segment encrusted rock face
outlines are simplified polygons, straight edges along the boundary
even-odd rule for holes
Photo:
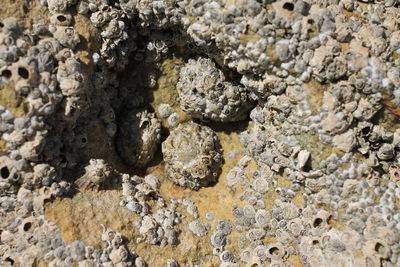
[[[206,126],[202,126],[193,122],[187,122],[180,125],[172,131],[169,137],[162,143],[162,150],[166,165],[166,169],[170,179],[177,184],[192,189],[197,190],[201,187],[206,186],[216,181],[219,169],[222,161],[218,138],[212,129]]]
[[[196,60],[191,58],[186,65],[180,70],[180,78],[177,84],[180,105],[183,111],[195,118],[216,121],[227,122],[243,120],[247,115],[250,106],[248,102],[247,93],[244,87],[235,85],[225,80],[225,76],[222,71],[217,68],[214,62],[210,58],[199,58]]]
[[[153,158],[160,140],[160,136],[161,126],[160,121],[156,118],[154,113],[151,113],[144,109],[136,109],[127,112],[121,116],[116,140],[117,150],[120,156],[125,163],[136,167],[145,167]]]
[[[399,0],[218,0],[1,0],[0,13],[0,266],[218,266],[222,267],[255,266],[400,266],[400,61]],[[165,135],[162,161],[159,147],[161,126]],[[220,130],[214,133],[207,123]],[[153,113],[143,107],[150,107],[158,112]]]

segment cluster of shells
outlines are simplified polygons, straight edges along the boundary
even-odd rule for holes
[[[45,203],[70,195],[76,190],[103,190],[110,186],[123,188],[119,205],[139,215],[136,242],[161,247],[178,245],[183,220],[194,238],[209,239],[211,254],[219,258],[219,266],[400,266],[400,13],[398,0],[375,1],[337,0],[156,0],[40,0],[49,17],[46,23],[34,23],[28,28],[22,27],[23,21],[12,18],[0,18],[0,266],[34,266],[41,260],[52,266],[147,266],[144,258],[129,249],[121,234],[101,225],[103,248],[92,247],[79,240],[69,244],[61,238],[59,227],[44,217]],[[241,204],[225,208],[232,210],[233,220],[215,219],[211,202],[208,214],[199,214],[196,204],[191,198],[165,200],[160,188],[167,179],[181,187],[200,192],[225,180],[226,188]],[[183,56],[185,64],[173,68],[180,73],[174,86],[177,96],[174,103],[162,103],[153,111],[148,95],[157,88],[159,71],[165,58],[172,56]],[[227,128],[238,127],[244,154],[224,177],[221,170],[226,162],[216,129]],[[129,174],[95,153],[88,158],[88,145],[100,150],[115,151]],[[165,168],[166,178],[142,172],[158,162]],[[89,137],[89,130],[99,126],[103,129],[102,143]],[[165,258],[165,266],[180,266],[175,259]],[[79,26],[78,17],[87,23],[84,33]],[[140,74],[128,78],[132,65]],[[246,130],[238,126],[240,121],[246,121]],[[232,236],[239,236],[237,243],[232,244]],[[71,178],[75,171],[80,176]]]

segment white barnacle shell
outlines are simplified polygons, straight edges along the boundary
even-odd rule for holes
[[[15,90],[21,94],[27,94],[30,92],[30,88],[37,85],[38,79],[38,68],[36,59],[31,58],[27,56],[26,58],[22,58],[17,62],[7,68],[2,70],[2,74],[5,70],[9,71],[9,79],[13,81],[15,85]]]
[[[262,194],[267,193],[269,189],[268,183],[266,179],[262,177],[256,178],[253,184],[254,189],[258,192]]]
[[[41,39],[38,44],[38,48],[42,48],[49,52],[54,56],[62,49],[62,47],[60,43],[57,39],[50,37],[42,39]]]
[[[177,267],[181,266],[179,264],[175,259],[171,258],[167,260],[166,267]]]
[[[211,237],[211,242],[212,246],[216,248],[220,248],[225,246],[227,241],[226,235],[221,231],[215,231]]]
[[[345,132],[345,133],[334,136],[333,141],[334,146],[341,150],[345,152],[349,152],[355,147],[357,143],[356,134],[354,130],[352,129],[349,130]]]
[[[61,26],[57,26],[55,31],[53,34],[54,38],[58,40],[62,46],[72,49],[73,49],[77,46],[76,45],[80,43],[80,38],[78,34],[73,27]]]
[[[379,149],[377,153],[377,157],[382,160],[388,160],[392,159],[395,155],[394,146],[391,144],[383,144]]]
[[[20,151],[21,156],[25,159],[32,161],[38,161],[40,158],[40,154],[42,151],[45,144],[45,139],[42,133],[38,131],[33,141],[26,142],[21,146]]]
[[[129,253],[125,247],[123,246],[121,246],[117,249],[113,249],[110,254],[109,256],[111,261],[115,264],[117,264],[126,261],[126,260],[128,257]]]
[[[101,32],[101,37],[111,39],[119,37],[122,33],[122,28],[119,27],[123,25],[120,25],[117,20],[113,19],[114,20],[111,20],[105,28],[104,31]]]
[[[147,234],[150,230],[155,229],[157,227],[157,223],[152,216],[148,215],[147,215],[143,217],[141,225],[139,229],[139,233],[143,235]]]
[[[168,116],[167,120],[169,127],[174,128],[178,125],[180,121],[180,117],[178,113],[174,112]]]
[[[106,23],[108,22],[110,18],[108,12],[98,11],[93,13],[92,14],[90,18],[91,21],[95,27],[101,27]]]
[[[296,166],[299,170],[303,170],[303,169],[309,160],[311,156],[311,153],[309,151],[305,150],[301,150],[298,154],[297,159],[297,166]]]
[[[256,212],[255,216],[255,220],[258,226],[262,228],[267,227],[269,224],[269,220],[270,222],[271,217],[270,213],[264,209],[260,209]]]
[[[203,237],[207,235],[207,234],[210,229],[210,224],[206,223],[203,223],[199,221],[191,221],[188,226],[188,229],[194,234],[199,237]]]
[[[51,13],[55,14],[56,13],[61,13],[65,12],[70,5],[75,1],[72,0],[47,0],[47,5],[50,12]]]
[[[173,109],[169,106],[171,105],[167,104],[161,103],[163,104],[160,104],[158,108],[158,112],[160,116],[160,117],[164,119],[169,117],[173,112]]]
[[[155,175],[149,174],[144,177],[144,181],[149,185],[150,185],[152,189],[156,190],[159,189],[160,185],[160,181],[159,180]]]
[[[105,226],[101,224],[100,226],[102,229],[102,233],[101,237],[102,241],[109,242],[114,238],[116,233],[111,229],[110,228],[106,228]]]
[[[268,258],[270,258],[272,260],[280,260],[285,256],[286,252],[283,245],[280,243],[272,243],[267,246],[267,252]]]
[[[92,188],[99,189],[102,184],[108,179],[111,177],[112,172],[112,168],[102,159],[90,159],[89,163],[85,168],[85,174],[81,177],[75,182],[78,186],[83,188],[84,189]]]

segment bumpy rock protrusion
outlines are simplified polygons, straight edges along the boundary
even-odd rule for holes
[[[126,164],[137,167],[145,167],[153,158],[160,140],[161,123],[155,116],[155,114],[143,109],[134,109],[122,115],[119,123],[119,127],[116,140],[117,150],[121,158]]]
[[[207,58],[199,58],[196,60],[190,59],[186,65],[181,69],[179,82],[177,83],[177,87],[179,95],[179,101],[182,109],[188,114],[195,118],[205,120],[209,120],[225,122],[244,120],[250,107],[248,102],[247,93],[244,87],[235,85],[225,80],[225,76],[222,71],[218,69],[213,61]]]
[[[200,125],[193,122],[187,122],[180,125],[172,131],[170,135],[162,145],[162,150],[166,165],[166,169],[171,180],[177,184],[186,187],[197,190],[201,187],[206,186],[215,181],[222,161],[218,138],[214,131],[209,127]]]

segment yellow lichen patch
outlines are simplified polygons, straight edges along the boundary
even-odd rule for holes
[[[84,63],[91,69],[93,69],[93,62],[91,56],[94,51],[99,51],[101,44],[100,40],[96,40],[98,33],[97,29],[93,27],[88,17],[78,14],[74,16],[75,25],[74,23],[74,28],[80,36],[81,41],[77,48],[77,52],[76,53],[80,60]]]
[[[245,33],[242,33],[240,36],[240,44],[245,45],[248,43],[254,43],[263,38],[255,32],[249,30]]]
[[[48,265],[44,259],[40,259],[37,264],[36,267],[47,267]]]
[[[276,53],[275,46],[270,44],[270,45],[267,46],[266,53],[270,60],[272,64],[272,65],[277,66],[280,61],[279,58]]]
[[[343,42],[341,43],[340,44],[342,53],[343,52],[344,52],[348,50],[349,50],[350,46],[350,44],[348,43]]]
[[[6,144],[4,140],[0,140],[0,155],[1,153],[1,152],[5,150],[6,146]]]
[[[324,93],[326,91],[329,89],[330,85],[326,84],[322,84],[316,81],[310,81],[310,82],[303,84],[303,89],[307,96],[308,103],[310,106],[311,110],[314,115],[319,113],[319,109],[322,105]]]
[[[178,81],[179,77],[179,71],[176,67],[183,67],[184,63],[183,59],[174,56],[171,58],[165,59],[161,65],[160,70],[160,74],[157,83],[157,87],[154,93],[154,100],[151,104],[155,107],[162,103],[167,103],[173,107],[177,107],[180,105],[176,100],[178,96],[176,89],[176,85]]]
[[[356,18],[362,21],[365,21],[365,19],[359,12],[353,11],[349,11],[345,9],[342,9],[341,12],[343,14],[346,16],[346,22],[349,22],[352,18]]]
[[[302,266],[305,265],[301,262],[300,257],[299,255],[290,255],[287,260],[287,262],[294,265],[295,266]]]
[[[273,8],[272,4],[266,4],[265,7],[266,10],[269,10]]]
[[[0,90],[0,105],[4,106],[6,108],[16,117],[21,117],[26,115],[28,111],[28,106],[24,103],[22,98],[18,98],[16,95],[14,88],[15,87],[10,84],[6,85],[4,85]]]
[[[295,197],[292,199],[292,203],[296,205],[299,208],[303,208],[305,205],[305,201],[303,195],[303,194],[305,191],[304,187],[301,187],[299,191],[297,192]]]
[[[35,23],[45,23],[48,21],[49,13],[47,7],[40,5],[40,0],[2,0],[0,7],[0,18],[14,17],[20,19],[24,26],[28,28]]]
[[[296,136],[296,138],[300,143],[304,149],[308,150],[311,154],[311,165],[313,169],[316,169],[318,165],[317,164],[328,157],[333,153],[335,153],[339,156],[342,156],[344,153],[330,145],[323,144],[319,139],[317,135],[312,135],[308,133],[304,132],[302,132],[302,133]]]
[[[124,207],[118,206],[121,199],[121,190],[106,190],[104,191],[91,191],[79,192],[71,198],[59,198],[52,202],[45,205],[45,218],[50,221],[55,223],[60,229],[62,238],[69,243],[75,240],[81,240],[92,246],[101,247],[101,232],[100,223],[110,228],[121,233],[130,240],[135,238],[135,228],[133,223],[139,217]]]
[[[151,103],[152,107],[157,111],[159,105],[163,103],[168,104],[179,114],[181,122],[187,121],[191,118],[180,109],[179,104],[177,100],[178,96],[178,93],[176,89],[176,85],[178,81],[179,77],[179,71],[176,67],[183,67],[184,63],[183,59],[178,57],[173,56],[164,60],[160,68],[160,72],[159,77],[157,81],[157,87],[153,94],[153,100]],[[165,125],[165,122],[162,123]]]
[[[264,195],[263,200],[264,198],[265,208],[267,210],[271,210],[274,206],[275,200],[279,198],[280,197],[278,193],[276,193],[271,187],[270,190]]]

